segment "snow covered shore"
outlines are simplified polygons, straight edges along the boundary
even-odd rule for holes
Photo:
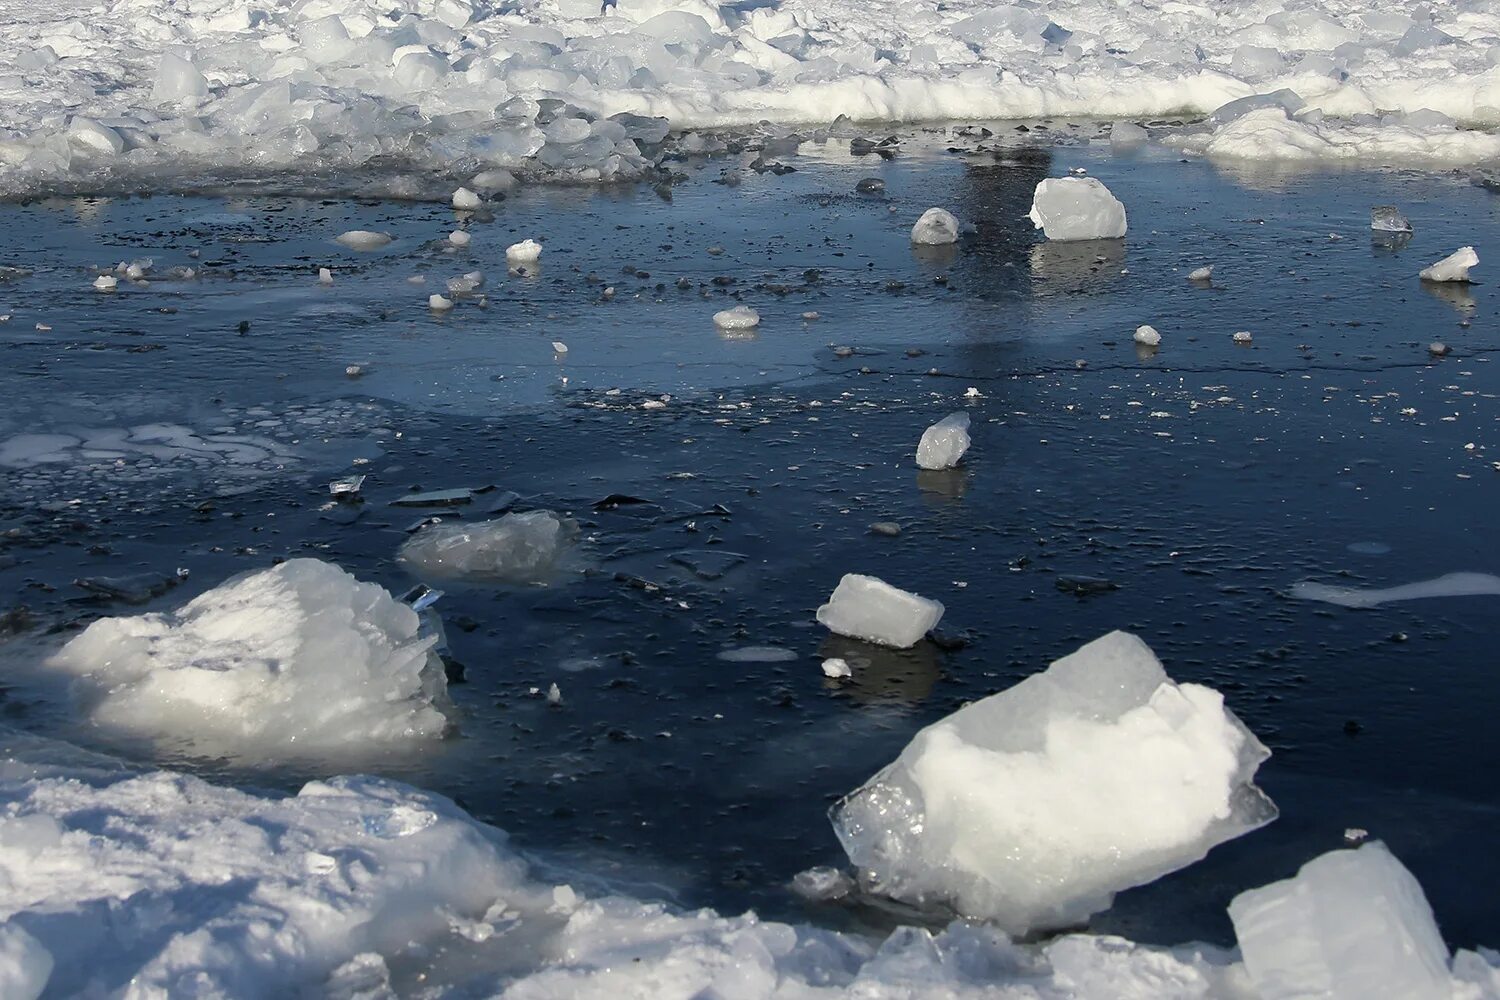
[[[1500,7],[1493,0],[1432,6],[1408,0],[1376,10],[1344,0],[1101,5],[1097,0],[1048,0],[1026,7],[998,7],[975,0],[920,0],[893,23],[883,5],[863,0],[792,0],[776,5],[717,4],[707,0],[621,0],[602,9],[592,0],[526,0],[503,6],[468,0],[274,4],[216,0],[162,6],[140,0],[106,0],[96,7],[6,3],[0,9],[6,44],[0,58],[0,96],[8,110],[0,137],[0,195],[140,182],[158,189],[224,176],[365,169],[383,174],[388,194],[430,195],[416,182],[390,181],[414,170],[505,184],[497,169],[587,181],[637,175],[655,164],[668,131],[747,126],[758,123],[903,122],[1079,116],[1140,119],[1210,113],[1237,99],[1289,90],[1295,98],[1246,120],[1226,121],[1185,143],[1212,155],[1469,163],[1500,157],[1500,138],[1469,129],[1500,124]],[[681,142],[687,152],[723,148],[714,136],[688,135]]]

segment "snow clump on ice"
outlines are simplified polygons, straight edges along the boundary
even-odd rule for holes
[[[90,721],[109,732],[152,739],[204,753],[267,756],[439,737],[448,729],[448,720],[435,705],[445,694],[444,672],[429,653],[437,638],[424,634],[418,614],[375,583],[360,582],[337,565],[301,557],[226,581],[174,611],[97,620],[44,662],[46,667],[78,677],[73,688]]]
[[[578,533],[576,523],[547,510],[507,514],[496,520],[476,523],[435,524],[422,528],[400,548],[399,558],[422,579],[461,579],[523,584],[546,582]]]
[[[917,465],[924,470],[940,470],[954,467],[970,446],[971,441],[969,433],[970,417],[967,412],[961,411],[952,414],[926,429],[919,442],[916,454]]]
[[[816,610],[817,621],[835,633],[883,645],[901,648],[911,647],[924,637],[942,618],[944,607],[941,603],[894,587],[875,577],[857,574],[845,574],[827,602]]]
[[[991,920],[1010,934],[1071,926],[1110,906],[1115,892],[1150,881],[1202,858],[1213,846],[1264,825],[1276,817],[1275,807],[1252,783],[1254,771],[1270,753],[1224,705],[1220,693],[1197,684],[1174,684],[1148,646],[1133,635],[1115,631],[1085,646],[1011,688],[968,706],[919,732],[898,758],[836,807],[833,825],[868,889],[917,905],[949,904],[965,916]]]
[[[1090,177],[1045,178],[1036,187],[1033,204],[1028,217],[1037,229],[1042,229],[1047,240],[1066,241],[1122,238],[1128,230],[1125,207],[1098,179]]]

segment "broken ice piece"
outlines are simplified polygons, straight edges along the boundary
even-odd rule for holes
[[[334,280],[333,274],[329,268],[324,267],[320,267],[318,271],[318,280],[320,284],[327,285],[331,285]]]
[[[1160,333],[1153,327],[1149,325],[1142,325],[1136,329],[1133,338],[1135,343],[1153,347],[1159,346],[1161,339]]]
[[[439,293],[434,293],[429,296],[428,303],[429,309],[435,312],[445,312],[451,310],[454,306],[453,300],[445,297]]]
[[[832,867],[820,866],[800,872],[793,877],[791,888],[798,895],[807,900],[814,901],[836,900],[847,896],[855,887],[853,880],[845,873]]]
[[[421,612],[434,605],[444,596],[445,592],[428,586],[424,584],[418,584],[406,592],[400,599],[415,611]]]
[[[721,329],[728,330],[737,330],[752,329],[758,326],[760,321],[759,313],[752,308],[744,305],[738,305],[729,309],[716,312],[713,317],[714,324]]]
[[[1295,877],[1239,893],[1228,908],[1249,977],[1260,1000],[1364,1000],[1375,997],[1399,997],[1403,1000],[1447,1000],[1455,994],[1448,970],[1449,955],[1420,884],[1380,841],[1371,841],[1358,848],[1331,851],[1305,864]]]
[[[507,514],[495,520],[464,524],[434,524],[421,529],[402,545],[398,558],[422,579],[451,579],[518,584],[546,583],[578,533],[576,523],[547,510],[516,514]]]
[[[1376,206],[1371,209],[1371,223],[1370,227],[1372,231],[1386,233],[1411,233],[1413,228],[1409,220],[1394,206]]]
[[[329,493],[336,497],[352,497],[358,495],[366,476],[362,475],[353,475],[333,480],[329,485]]]
[[[1445,356],[1450,353],[1450,348],[1445,344],[1441,342],[1433,342],[1428,348],[1430,354],[1437,357]]]
[[[945,245],[957,243],[959,235],[959,223],[955,216],[943,208],[934,207],[926,210],[913,226],[911,233],[911,242],[915,245]]]
[[[437,491],[421,492],[408,494],[391,501],[391,505],[416,507],[431,506],[448,506],[471,503],[473,496],[473,491],[469,489],[452,489]]]
[[[448,239],[451,245],[461,248],[466,247],[471,243],[471,236],[468,232],[461,230],[455,230],[449,234]]]
[[[368,251],[381,248],[392,242],[392,237],[386,233],[361,230],[352,230],[343,233],[336,237],[336,242],[350,249],[358,251]]]
[[[118,285],[118,279],[112,275],[104,274],[98,276],[93,283],[93,287],[97,290],[104,292],[114,291]]]
[[[1469,282],[1469,269],[1479,264],[1479,258],[1472,246],[1466,246],[1421,271],[1419,276],[1422,280],[1434,282]]]
[[[553,341],[551,345],[555,354],[564,354],[568,353],[568,346],[564,343],[560,341]]]
[[[887,646],[906,648],[913,646],[938,624],[945,612],[942,603],[894,587],[875,577],[851,573],[844,575],[827,602],[816,610],[817,621],[835,633]]]
[[[1127,233],[1127,219],[1123,204],[1096,178],[1088,177],[1046,178],[1037,184],[1029,217],[1036,228],[1041,229],[1048,240],[1067,241],[1122,238]]]
[[[505,253],[507,261],[512,264],[531,264],[538,261],[542,253],[543,248],[539,243],[531,239],[527,239],[507,247]]]
[[[1238,331],[1233,334],[1232,339],[1236,344],[1250,344],[1253,340],[1253,335],[1248,331]]]
[[[1198,861],[1214,846],[1274,820],[1275,806],[1251,782],[1268,751],[1224,705],[1221,694],[1202,685],[1173,683],[1147,645],[1133,635],[1113,631],[1007,690],[974,703],[920,731],[897,758],[834,808],[831,820],[865,887],[915,905],[949,905],[964,916],[992,920],[1008,934],[1071,926],[1110,906],[1114,893]]]
[[[821,668],[825,677],[832,679],[844,679],[852,676],[852,670],[847,660],[839,657],[831,657],[822,661]]]
[[[452,193],[451,204],[454,209],[464,211],[475,211],[482,207],[482,200],[478,194],[465,187],[460,187]]]
[[[959,411],[946,417],[925,430],[917,447],[916,460],[918,467],[927,470],[935,470],[951,468],[955,466],[970,446],[971,441],[969,433],[970,419],[968,412]]]
[[[546,701],[549,706],[561,706],[563,699],[559,686],[555,682],[550,685],[546,694]]]
[[[1195,282],[1207,282],[1211,280],[1213,271],[1213,265],[1207,265],[1192,270],[1187,276],[1187,280]]]

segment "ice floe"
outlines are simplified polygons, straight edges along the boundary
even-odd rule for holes
[[[521,513],[509,513],[494,521],[434,524],[422,528],[401,547],[399,557],[416,575],[425,579],[452,579],[520,584],[544,583],[551,580],[579,532],[575,523],[548,510]]]
[[[923,638],[942,618],[945,609],[941,603],[894,587],[875,577],[851,573],[843,576],[826,604],[817,609],[817,621],[835,633],[879,644],[901,648],[910,647]]]

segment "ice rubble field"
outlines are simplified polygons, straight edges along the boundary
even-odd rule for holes
[[[1208,114],[1237,99],[1288,91],[1258,107],[1242,104],[1180,139],[1188,148],[1218,156],[1413,159],[1465,165],[1500,156],[1500,137],[1467,127],[1500,125],[1500,8],[1491,0],[1370,6],[1346,0],[1140,3],[1058,0],[1007,7],[967,0],[905,4],[899,21],[873,0],[789,0],[780,4],[716,4],[707,0],[620,0],[603,8],[593,0],[526,0],[504,5],[458,0],[251,3],[244,0],[37,5],[4,0],[0,96],[8,111],[0,144],[0,191],[13,195],[56,187],[86,188],[148,177],[156,189],[203,176],[360,168],[437,170],[469,181],[480,195],[507,186],[511,170],[593,180],[636,175],[655,163],[668,131],[779,123],[1029,118],[1047,116],[1134,118]],[[685,153],[723,148],[715,137],[689,133],[677,142]],[[392,181],[389,192],[430,195],[415,181]]]

